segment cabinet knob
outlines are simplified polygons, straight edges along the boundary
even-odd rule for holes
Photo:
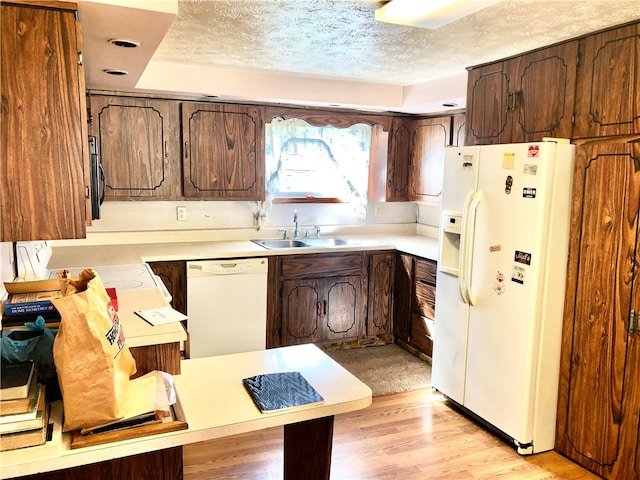
[[[629,334],[633,334],[636,327],[635,322],[636,324],[636,319],[635,310],[631,309],[629,317]],[[640,326],[638,329],[638,333],[640,336]]]

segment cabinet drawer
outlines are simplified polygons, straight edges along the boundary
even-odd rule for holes
[[[435,314],[435,300],[436,290],[433,286],[420,282],[416,282],[415,287],[415,291],[413,311],[419,315],[433,319]]]
[[[282,259],[282,274],[283,278],[311,278],[319,276],[335,276],[355,274],[361,274],[364,265],[363,258],[364,253],[347,253],[343,254],[314,254],[287,256]]]
[[[420,259],[416,259],[415,266],[415,278],[416,282],[427,283],[432,285],[436,285],[436,279],[437,263],[427,260]]]
[[[424,353],[430,356],[432,355],[433,347],[433,333],[434,325],[433,320],[422,317],[419,315],[414,314],[412,317],[412,330],[410,343]]]

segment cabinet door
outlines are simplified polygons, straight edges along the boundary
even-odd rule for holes
[[[433,351],[436,289],[436,280],[437,264],[432,261],[420,258],[414,258],[414,293],[412,298],[411,331],[411,344],[426,355],[431,356]]]
[[[179,136],[179,103],[175,101],[92,95],[90,99],[93,132],[98,138],[100,159],[105,172],[105,199],[176,199],[180,192],[179,169],[180,165]]]
[[[409,120],[402,118],[394,118],[389,136],[387,163],[387,180],[386,201],[408,201],[409,169],[411,142],[410,126]]]
[[[486,66],[472,69],[468,73],[467,95],[466,130],[466,145],[479,145],[505,143],[502,139],[510,137],[510,132],[507,128],[507,115],[509,108],[507,104],[507,99],[509,92],[509,78],[504,69],[504,63],[500,62]]]
[[[184,173],[183,186],[184,196],[201,198],[206,197],[222,200],[264,200],[265,191],[264,132],[263,108],[259,107],[184,103],[182,107],[182,123],[184,147],[183,167]]]
[[[1,4],[0,9],[1,59],[0,80],[2,101],[0,139],[0,191],[1,241],[17,241],[85,238],[86,232],[88,194],[88,149],[83,67],[79,63],[81,37],[77,29],[75,5],[64,2],[47,2],[47,7]]]
[[[521,56],[507,62],[510,73],[509,94],[511,101],[510,119],[512,134],[511,138],[503,143],[518,142],[541,141],[543,137],[551,137],[570,138],[572,134],[572,123],[576,78],[576,61],[578,53],[578,41],[573,41]]]
[[[409,201],[421,201],[439,197],[442,193],[442,180],[444,163],[445,147],[450,144],[451,125],[452,117],[443,117],[418,120],[412,122],[412,149],[410,171],[410,182]]]
[[[573,41],[486,66],[473,69],[469,72],[467,102],[467,128],[466,145],[476,145],[539,141],[548,136],[571,138],[576,76],[576,63],[578,42]]]
[[[395,338],[405,342],[410,342],[410,336],[411,308],[413,292],[413,257],[405,254],[398,254],[396,258],[395,290],[394,307],[394,321],[393,330]]]
[[[366,332],[367,336],[382,336],[391,335],[392,331],[392,320],[393,316],[392,311],[393,302],[395,263],[395,253],[370,254],[369,263],[369,282],[367,326]]]
[[[635,278],[634,285],[633,303],[636,314],[636,323],[635,334],[630,334],[628,352],[627,370],[625,381],[627,392],[623,401],[623,408],[621,415],[625,420],[621,429],[621,438],[622,448],[619,465],[617,472],[622,472],[616,477],[608,474],[608,478],[627,478],[631,480],[640,480],[640,331],[637,324],[640,305],[640,281]],[[636,265],[640,265],[640,257]]]
[[[466,126],[466,117],[464,113],[459,115],[454,115],[452,125],[452,146],[465,146]]]
[[[580,41],[580,61],[577,74],[574,138],[628,134],[640,132],[640,23],[586,37]]]
[[[578,146],[574,182],[574,202],[572,214],[566,300],[563,327],[556,447],[563,454],[600,475],[609,478],[632,478],[628,458],[623,458],[623,452],[631,450],[626,442],[635,441],[637,434],[638,398],[629,398],[631,391],[637,391],[638,377],[628,376],[631,349],[637,338],[630,342],[630,310],[638,307],[639,298],[633,299],[632,290],[639,280],[639,263],[638,219],[640,204],[640,145],[625,144]]]
[[[362,301],[360,297],[362,293],[361,276],[355,275],[325,279],[324,296],[322,300],[322,311],[320,316],[321,334],[321,340],[332,341],[354,339],[363,336],[363,317],[361,310]]]
[[[316,342],[320,341],[323,333],[320,322],[323,315],[326,300],[324,291],[325,285],[324,280],[312,279],[299,279],[297,280],[284,280],[282,291],[282,315],[283,341],[284,345],[291,345]]]

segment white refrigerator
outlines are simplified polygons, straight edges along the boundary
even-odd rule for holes
[[[434,388],[513,442],[519,454],[532,454],[552,449],[554,444],[561,338],[575,149],[566,139],[547,139],[543,142],[448,148],[445,156],[436,297],[432,382]]]

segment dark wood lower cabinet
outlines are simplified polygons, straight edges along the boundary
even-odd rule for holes
[[[179,342],[162,344],[139,347],[130,347],[130,351],[136,362],[136,373],[130,378],[136,378],[154,370],[158,370],[166,372],[172,375],[180,374],[180,363],[181,355]]]
[[[363,283],[363,269],[365,265],[365,252],[356,253],[295,255],[282,258],[281,263],[282,280],[280,292],[281,305],[282,341],[284,345],[307,343],[354,340],[363,336],[366,305],[366,298]]]
[[[268,278],[269,290],[267,304],[267,348],[306,343],[335,343],[377,339],[390,340],[392,336],[395,263],[395,252],[383,251],[363,251],[356,252],[270,256]]]
[[[433,348],[433,339],[435,308],[436,276],[436,262],[426,259],[407,254],[398,254],[396,264],[394,314],[394,334],[396,339],[431,358]]]
[[[398,253],[396,258],[395,281],[395,292],[393,322],[393,332],[395,339],[408,343],[410,339],[411,312],[413,285],[413,257],[410,255]]]
[[[159,276],[165,286],[168,290],[172,297],[171,305],[176,310],[186,315],[187,313],[187,291],[186,268],[186,261],[167,261],[149,262],[150,267],[155,274]],[[184,344],[184,358],[190,358],[190,346],[188,328],[188,320],[182,321],[184,329],[187,333],[187,339]]]
[[[298,479],[311,480],[329,480],[330,474],[334,419],[334,417],[330,416],[284,426],[284,478],[294,480]]]
[[[123,458],[57,471],[22,477],[19,477],[24,480],[183,480],[183,456],[182,447],[175,447],[167,449]]]
[[[369,255],[368,280],[368,310],[366,326],[366,333],[367,337],[379,336],[382,337],[391,337],[392,333],[393,317],[393,300],[395,293],[394,285],[395,263],[395,252],[387,252],[383,253],[373,253]]]

